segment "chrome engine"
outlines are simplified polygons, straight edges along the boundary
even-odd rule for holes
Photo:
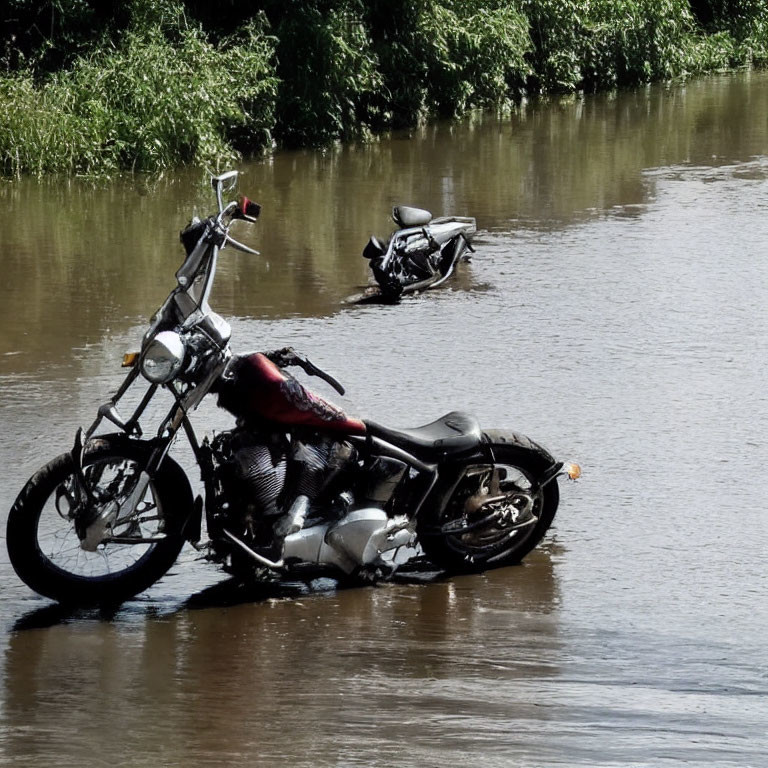
[[[272,450],[268,446],[258,442],[242,445],[232,454],[238,476],[248,486],[250,495],[256,508],[265,516],[272,517],[280,513],[277,505],[277,500],[284,487],[287,463],[284,457],[280,457],[275,461]]]
[[[283,561],[295,560],[335,566],[346,573],[351,573],[361,566],[383,564],[382,554],[412,545],[415,539],[414,531],[410,527],[411,521],[404,516],[389,518],[384,510],[377,508],[364,508],[351,511],[337,522],[316,525],[287,536],[284,543]]]
[[[252,554],[255,560],[263,565],[269,561],[251,550],[246,541],[251,538],[255,547],[271,538],[274,521],[301,495],[310,498],[311,512],[303,529],[286,536],[283,542],[282,557],[271,565],[279,568],[295,562],[333,566],[348,574],[361,567],[383,564],[382,554],[412,544],[415,540],[412,522],[403,515],[391,516],[385,509],[405,473],[405,464],[378,457],[353,483],[344,483],[334,490],[331,484],[346,470],[359,467],[357,453],[349,443],[328,439],[309,442],[294,440],[290,443],[284,438],[269,445],[263,436],[238,430],[218,436],[212,446],[218,461],[229,509],[239,515],[243,524],[236,528],[251,532],[245,541],[240,541],[240,548]],[[237,482],[226,482],[226,475]]]

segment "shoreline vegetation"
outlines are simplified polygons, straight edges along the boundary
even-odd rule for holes
[[[220,0],[214,7],[199,0],[126,0],[117,10],[96,0],[6,0],[0,14],[0,176],[13,177],[56,173],[101,176],[122,171],[154,172],[185,164],[217,167],[276,147],[321,146],[337,141],[366,140],[384,131],[417,125],[430,118],[457,116],[471,109],[510,106],[531,95],[603,90],[768,63],[768,0],[395,0],[264,0],[252,12],[235,0]]]

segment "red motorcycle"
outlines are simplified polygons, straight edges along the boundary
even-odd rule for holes
[[[128,375],[85,432],[78,430],[72,450],[50,461],[32,476],[16,499],[8,519],[6,547],[19,578],[38,593],[66,603],[115,603],[139,593],[161,578],[175,561],[186,540],[240,579],[325,575],[372,580],[387,578],[402,564],[421,557],[450,572],[477,571],[518,562],[538,544],[552,523],[559,503],[558,476],[579,477],[579,466],[555,461],[545,449],[521,434],[482,429],[473,416],[456,410],[425,426],[401,430],[353,417],[307,389],[285,369],[295,365],[344,392],[339,382],[292,349],[235,356],[230,349],[231,326],[208,305],[219,253],[227,247],[257,253],[233,239],[229,230],[235,221],[256,222],[261,207],[244,197],[224,205],[222,195],[236,183],[237,171],[213,178],[219,212],[202,221],[194,219],[181,235],[187,258],[176,273],[176,285],[151,321],[138,353],[124,356]],[[209,392],[238,419],[235,428],[198,441],[189,417]],[[169,454],[180,431],[188,438],[204,481],[204,495],[195,497],[185,471]],[[160,387],[171,393],[174,405],[148,438],[140,419]],[[142,383],[146,388],[133,414],[124,419],[117,406],[130,387]],[[103,435],[98,429],[107,422],[118,430]]]

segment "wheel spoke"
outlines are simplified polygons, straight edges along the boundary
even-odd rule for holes
[[[73,518],[78,512],[74,504],[68,515],[62,514],[61,505],[72,500],[70,491],[75,477],[71,475],[56,487],[41,513],[37,533],[39,547],[54,566],[71,574],[93,578],[108,575],[114,575],[132,568],[166,537],[159,531],[163,516],[157,504],[151,483],[148,489],[146,498],[141,500],[134,511],[114,521],[106,531],[101,543],[92,551],[84,550],[75,531]],[[98,500],[100,511],[115,502],[124,503],[135,486],[141,471],[137,463],[122,457],[97,461],[85,468],[85,475],[94,498]]]
[[[488,562],[505,556],[508,551],[519,546],[520,540],[533,530],[538,519],[535,510],[541,503],[540,492],[533,500],[533,509],[522,521],[518,522],[514,506],[506,501],[517,493],[530,494],[532,487],[530,479],[518,468],[513,466],[497,465],[491,470],[483,472],[467,468],[464,478],[457,487],[444,513],[444,520],[439,529],[450,549],[461,555],[469,562],[481,561]]]

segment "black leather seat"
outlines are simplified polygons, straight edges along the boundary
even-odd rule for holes
[[[428,225],[432,219],[432,213],[426,210],[410,206],[394,206],[392,214],[393,219],[398,226],[405,228],[409,228]]]
[[[416,428],[397,430],[389,428],[369,420],[364,420],[368,432],[371,436],[379,438],[410,453],[418,458],[427,460],[436,459],[470,450],[476,447],[482,441],[482,433],[477,419],[472,415],[461,412],[451,412],[433,422]]]

